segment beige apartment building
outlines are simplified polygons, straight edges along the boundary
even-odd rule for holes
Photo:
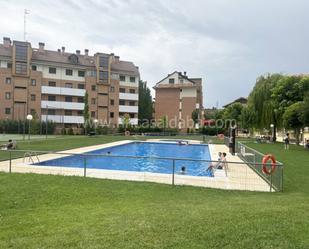
[[[115,126],[122,123],[122,119],[125,114],[129,114],[131,124],[138,124],[138,95],[139,69],[132,62],[120,60],[118,55],[97,52],[92,56],[86,48],[83,55],[79,49],[74,53],[66,52],[64,47],[55,51],[47,50],[44,43],[39,43],[39,48],[33,48],[29,42],[15,41],[11,42],[10,38],[4,37],[3,42],[0,46],[0,119],[24,120],[28,113],[43,121],[50,120],[56,122],[58,128],[67,127],[75,128],[84,123],[83,113],[85,92],[88,91],[89,113],[91,118]]]
[[[155,91],[155,119],[159,120],[166,116],[169,122],[169,126],[174,128],[185,129],[190,128],[194,128],[194,125],[191,119],[193,111],[197,109],[199,112],[200,119],[203,115],[203,103],[202,82],[202,78],[189,78],[186,74],[186,72],[183,73],[175,71],[163,79],[158,82],[154,87]]]

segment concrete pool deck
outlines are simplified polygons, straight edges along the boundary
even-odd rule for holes
[[[175,173],[174,180],[174,185],[186,185],[233,190],[266,191],[270,192],[270,186],[237,156],[233,156],[228,153],[228,149],[225,145],[209,144],[210,155],[212,160],[216,161],[218,156],[218,152],[226,152],[227,154],[228,168],[227,177],[223,169],[215,171],[215,177],[194,176],[179,174]],[[86,176],[89,177],[120,180],[141,181],[155,182],[159,183],[172,184],[173,179],[172,174],[142,172],[115,170],[96,169],[88,168],[86,170]],[[84,176],[84,168],[41,166],[33,165],[26,159],[24,163],[24,158],[20,158],[11,160],[11,166],[12,172],[21,173],[34,173],[41,174],[64,175]],[[129,143],[137,141],[134,140],[124,140],[105,144],[90,146],[58,152],[56,153],[77,154],[81,154],[96,150]],[[64,154],[49,153],[49,154],[38,155],[40,162],[68,156]],[[9,172],[9,161],[0,162],[0,171]],[[150,139],[145,142],[168,142],[157,139]],[[198,144],[201,142],[194,140],[189,140],[190,143],[194,144]],[[34,162],[37,162],[34,156]]]

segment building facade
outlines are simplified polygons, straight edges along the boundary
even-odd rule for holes
[[[43,121],[50,120],[56,122],[58,128],[69,127],[77,128],[84,123],[83,113],[85,92],[88,92],[89,112],[91,119],[96,119],[100,122],[116,126],[122,123],[123,115],[129,115],[131,124],[137,124],[138,106],[138,94],[139,70],[132,62],[124,61],[114,54],[96,53],[91,56],[86,48],[83,55],[78,49],[75,53],[67,53],[64,46],[56,51],[46,50],[44,43],[39,43],[39,48],[33,48],[29,42],[15,41],[11,42],[10,38],[5,37],[0,45],[0,100],[1,104],[0,111],[0,119],[24,120],[28,113]]]
[[[155,119],[159,120],[166,116],[169,123],[169,127],[181,129],[194,128],[194,123],[192,120],[192,113],[194,110],[198,110],[200,120],[203,115],[203,103],[202,80],[201,78],[189,78],[186,74],[186,72],[183,73],[175,71],[157,83],[154,88],[155,90]]]

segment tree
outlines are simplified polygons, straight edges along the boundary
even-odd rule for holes
[[[273,141],[276,141],[276,135],[277,127],[280,127],[282,124],[282,118],[281,120],[282,113],[278,109],[279,105],[272,95],[272,92],[274,88],[284,76],[280,74],[269,74],[266,76],[260,76],[257,80],[255,85],[249,96],[248,101],[248,106],[252,113],[254,113],[254,119],[252,125],[254,128],[261,129],[270,127],[270,124],[274,124]]]
[[[196,109],[192,112],[191,117],[193,121],[195,126],[198,122],[199,120],[199,111],[200,110]]]
[[[84,98],[84,108],[83,112],[84,122],[84,127],[85,133],[86,135],[88,131],[89,119],[90,115],[89,114],[89,107],[88,96],[88,92],[86,91]]]
[[[151,119],[152,119],[153,109],[152,98],[150,89],[147,87],[147,83],[148,82],[140,80],[142,81],[139,81],[139,100],[138,107],[139,105],[138,114],[138,118],[140,123],[142,123],[146,121],[147,120],[149,124]]]
[[[122,119],[122,123],[126,131],[127,128],[128,130],[128,128],[130,124],[130,115],[126,113],[126,115],[125,113]]]
[[[303,105],[302,116],[302,120],[305,126],[309,126],[309,91],[305,93],[304,101]]]
[[[253,113],[251,108],[247,107],[243,107],[243,108],[240,115],[240,119],[241,127],[246,130],[248,131],[252,128],[254,121],[255,117],[254,113]]]
[[[283,115],[283,122],[285,126],[285,127],[293,129],[295,131],[296,143],[298,146],[299,144],[299,136],[301,128],[303,128],[305,124],[304,123],[302,118],[302,114],[304,106],[304,103],[302,102],[297,102],[287,107]]]

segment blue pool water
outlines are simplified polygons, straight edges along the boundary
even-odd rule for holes
[[[82,154],[87,157],[86,162],[87,168],[118,170],[145,172],[164,173],[172,173],[173,169],[173,165],[171,160],[163,159],[137,158],[131,158],[98,156],[99,154],[106,155],[110,152],[110,155],[117,156],[117,155],[128,156],[159,157],[197,159],[210,160],[210,155],[208,145],[179,145],[175,143],[160,143],[138,142],[131,143],[97,150]],[[180,161],[175,160],[175,172],[180,173],[182,166],[186,168],[185,175],[202,176],[209,176],[209,174],[206,170],[210,164],[206,162],[188,161],[190,160]],[[39,163],[35,165],[50,166],[56,166],[75,167],[84,168],[84,163],[83,156],[79,155],[73,155],[57,159],[50,160]]]

